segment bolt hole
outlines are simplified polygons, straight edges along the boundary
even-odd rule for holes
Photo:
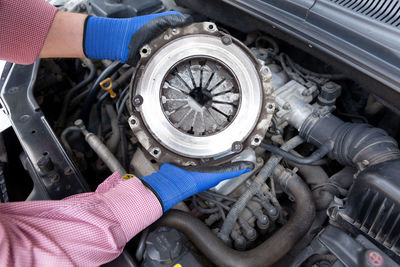
[[[152,159],[150,161],[151,163],[156,164],[158,162],[156,160]]]
[[[41,155],[46,156],[50,153],[46,152],[42,152],[44,153]]]
[[[260,141],[260,139],[256,137],[255,139],[254,137],[254,142],[257,143],[261,142]]]
[[[273,105],[271,104],[269,104],[268,107],[268,109],[273,109]]]
[[[214,26],[213,25],[209,25],[208,28],[209,30],[213,30],[214,28]]]
[[[31,133],[34,134],[36,133],[36,130],[32,130]]]
[[[143,48],[142,51],[143,54],[147,54],[148,50],[145,48]]]
[[[159,153],[159,150],[155,149],[154,151],[153,149],[153,154],[156,155],[160,154]]]

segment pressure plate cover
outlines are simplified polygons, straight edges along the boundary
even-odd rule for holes
[[[170,29],[141,49],[141,59],[131,82],[130,101],[131,116],[128,123],[142,145],[152,156],[163,162],[171,162],[183,165],[213,164],[214,162],[224,160],[250,146],[258,146],[268,129],[274,109],[274,100],[272,93],[271,73],[267,67],[260,65],[246,46],[236,39],[218,30],[214,23],[197,23],[186,27]]]

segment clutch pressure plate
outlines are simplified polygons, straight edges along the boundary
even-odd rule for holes
[[[259,63],[244,44],[230,36],[218,30],[214,23],[197,23],[183,28],[170,29],[141,49],[141,59],[131,82],[130,101],[131,116],[129,120],[130,127],[143,147],[154,157],[161,162],[171,162],[183,165],[215,164],[228,159],[248,146],[258,146],[263,138],[269,126],[274,109],[274,100],[272,94],[271,74],[268,68]]]

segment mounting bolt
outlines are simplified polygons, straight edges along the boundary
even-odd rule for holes
[[[267,113],[271,113],[275,112],[275,105],[271,103],[269,103],[266,105]]]
[[[301,95],[304,96],[310,96],[311,94],[311,90],[307,89],[303,91]]]
[[[53,174],[50,178],[51,182],[54,183],[58,182],[60,180],[60,176],[57,174]]]
[[[235,152],[241,152],[243,149],[243,144],[241,142],[237,141],[233,143],[232,146],[232,151]]]
[[[50,157],[46,155],[44,156],[43,156],[37,161],[37,165],[42,173],[44,174],[48,173],[54,169],[54,165]]]
[[[64,174],[66,175],[70,175],[73,174],[73,169],[70,167],[66,167],[64,170]]]
[[[74,124],[76,126],[80,128],[84,127],[84,124],[82,120],[80,119],[79,119],[75,121]]]
[[[290,110],[291,108],[290,104],[288,103],[286,103],[281,107],[285,110]]]
[[[136,125],[137,124],[137,120],[135,118],[131,117],[130,119],[129,117],[129,123],[132,125]]]
[[[364,160],[361,162],[364,167],[366,167],[371,163],[367,160]]]
[[[135,95],[137,96],[133,97],[133,104],[135,107],[139,107],[143,104],[143,100],[144,101],[142,96],[140,95]]]
[[[225,35],[223,36],[222,36],[221,40],[224,45],[228,45],[232,44],[232,38],[230,36],[226,35]]]

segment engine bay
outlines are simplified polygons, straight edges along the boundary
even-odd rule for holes
[[[400,262],[400,180],[400,151],[398,145],[400,138],[400,116],[397,103],[387,103],[355,80],[351,73],[293,45],[290,38],[281,39],[261,31],[243,32],[230,25],[211,19],[199,11],[177,5],[172,1],[110,1],[73,0],[69,1],[53,1],[60,9],[100,16],[125,17],[154,13],[171,9],[191,14],[196,23],[180,28],[171,28],[141,48],[139,61],[136,67],[106,60],[74,59],[46,59],[29,66],[7,65],[2,77],[2,104],[14,126],[4,132],[0,146],[7,159],[4,166],[6,190],[2,194],[12,201],[23,200],[58,199],[74,194],[93,190],[111,173],[117,171],[143,177],[157,171],[164,162],[181,166],[218,166],[246,159],[256,164],[254,170],[237,178],[225,181],[180,203],[129,243],[122,259],[113,263],[119,266],[291,266],[397,266]],[[8,177],[21,177],[17,182]],[[22,85],[27,91],[18,90]]]

